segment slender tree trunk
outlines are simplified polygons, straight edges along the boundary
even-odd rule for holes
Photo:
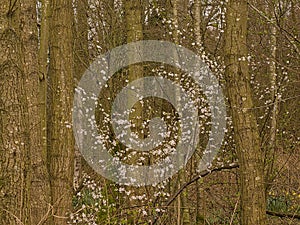
[[[277,42],[277,28],[275,25],[271,24],[270,42],[271,50],[271,60],[269,70],[271,82],[272,97],[273,107],[271,113],[271,119],[270,136],[270,140],[266,149],[265,159],[266,175],[265,179],[266,179],[267,190],[271,183],[273,178],[272,179],[272,174],[275,157],[276,140],[277,126],[277,121],[279,109],[278,92],[277,78],[276,65]],[[276,19],[275,15],[273,15],[271,20],[275,21]]]
[[[177,224],[188,224],[190,221],[189,207],[187,199],[188,193],[185,189],[177,200]],[[172,4],[173,6],[172,10],[173,16],[173,24],[174,28],[173,35],[173,40],[175,44],[179,44],[179,39],[178,32],[177,32],[179,28],[179,7],[180,5],[178,0],[172,0]],[[178,181],[179,188],[181,184],[186,182],[187,172],[186,170],[180,170],[178,173]],[[187,3],[185,0],[184,3],[181,8],[182,12],[187,12]],[[175,51],[173,55],[174,59],[178,61],[178,53]],[[176,107],[178,108],[182,107],[179,103]],[[177,96],[181,95],[179,94],[181,93],[176,93]]]
[[[172,4],[173,22],[174,30],[172,36],[173,36],[173,40],[175,44],[179,44],[179,39],[177,31],[179,26],[178,17],[178,7],[179,3],[178,0],[172,0]]]
[[[173,0],[171,1],[172,7],[172,16],[174,29],[172,35],[173,41],[175,44],[179,44],[179,39],[177,31],[179,26],[178,15],[178,0]],[[177,225],[180,225],[182,220],[182,215],[183,213],[181,209],[182,209],[182,203],[183,197],[182,193],[177,199],[176,211],[177,215]],[[180,170],[178,173],[174,187],[175,190],[179,188],[180,188],[181,183],[185,182],[184,181],[183,178],[185,171]],[[173,53],[174,60],[178,60],[178,54],[175,50]],[[174,98],[178,98],[177,96],[179,96],[179,93],[176,93],[176,96],[174,96]],[[178,105],[176,107],[178,108],[182,106]]]
[[[30,165],[30,157],[31,139],[30,132],[33,128],[33,120],[29,117],[29,113],[32,112],[32,108],[36,102],[30,102],[29,97],[34,96],[28,72],[36,73],[35,69],[30,68],[29,63],[37,63],[30,60],[35,60],[35,55],[29,55],[26,61],[24,51],[31,52],[31,44],[28,39],[30,35],[34,40],[36,32],[31,36],[29,32],[29,28],[26,23],[26,16],[34,16],[29,11],[27,15],[21,6],[20,1],[10,1],[6,0],[0,3],[0,224],[30,224],[30,180],[31,176]]]
[[[125,0],[125,13],[126,25],[127,43],[143,40],[142,16],[141,5],[140,1],[134,0]],[[144,138],[143,127],[143,108],[141,104],[136,104],[135,111],[131,113],[130,119],[133,126],[131,130],[138,135],[139,138]],[[143,66],[139,64],[134,65],[130,65],[128,68],[128,77],[129,83],[135,80],[143,77]],[[137,195],[135,196],[141,195],[142,191],[141,191],[143,187],[139,188],[130,187],[131,195]],[[129,215],[128,222],[133,224],[137,223],[138,214],[134,215]],[[132,206],[136,206],[141,204],[141,202],[137,200],[133,200],[131,199],[129,203]],[[131,164],[136,164],[138,160],[136,153],[131,159]],[[133,59],[137,56],[133,54],[128,54],[127,57]],[[132,101],[129,95],[128,97],[128,104]]]
[[[199,0],[195,0],[194,3],[193,9],[194,19],[194,31],[196,43],[196,45],[199,49],[200,48],[202,47],[201,28],[202,12],[201,1]],[[200,49],[197,51],[200,52]]]
[[[41,117],[39,111],[39,82],[38,49],[38,32],[37,25],[36,0],[20,0],[21,9],[20,10],[20,15],[22,48],[22,55],[21,55],[24,67],[26,94],[28,101],[29,126],[30,146],[30,159],[31,175],[30,180],[28,177],[28,182],[30,182],[30,202],[31,206],[30,223],[35,224],[46,220],[50,210],[49,206],[50,202],[50,193],[49,178],[47,174],[46,159],[46,152],[42,150],[43,134],[42,136]]]
[[[194,30],[196,45],[197,49],[197,53],[200,54],[202,49],[202,39],[201,30],[202,12],[201,1],[199,0],[195,0],[194,3],[193,9],[194,21]],[[205,213],[205,202],[204,197],[205,193],[203,188],[201,186],[200,180],[198,180],[197,182],[196,180],[197,200],[196,220],[196,224],[205,224],[205,219],[204,221]]]
[[[88,0],[76,0],[76,18],[74,18],[74,42],[75,40],[74,47],[75,47],[74,52],[74,81],[76,87],[85,71],[89,65],[88,42],[88,32],[89,30],[87,14],[88,6]],[[74,186],[75,191],[79,187],[82,180],[82,173],[84,162],[85,162],[77,146],[75,146],[74,172]]]
[[[89,66],[88,53],[88,34],[89,28],[87,15],[88,7],[88,0],[77,0],[76,3],[76,18],[74,18],[74,32],[75,30],[74,37],[75,45],[74,54],[74,73],[75,83],[79,82],[83,74],[88,67]]]
[[[257,123],[253,109],[253,105],[250,86],[250,78],[248,69],[247,52],[247,20],[248,18],[247,1],[243,0],[229,0],[227,7],[227,26],[225,34],[226,41],[225,46],[226,79],[226,83],[232,114],[234,133],[240,167],[241,203],[241,221],[243,225],[264,225],[266,222],[266,207],[264,177],[262,153],[260,147],[260,140]]]
[[[126,26],[127,34],[127,43],[143,40],[143,31],[141,18],[141,5],[139,1],[133,0],[126,0],[125,5]],[[141,133],[142,127],[142,108],[140,105],[136,109],[134,113],[132,115],[132,119],[133,117],[132,123],[136,125],[134,131],[138,134],[141,139],[144,135]],[[129,67],[128,78],[129,82],[131,82],[142,77],[143,77],[143,67],[140,65],[130,65]],[[137,57],[134,55],[128,55],[128,57],[132,58]]]
[[[67,217],[72,208],[73,186],[74,160],[74,139],[71,125],[72,119],[72,100],[74,83],[73,80],[73,39],[72,31],[73,15],[72,0],[52,0],[50,6],[51,11],[50,40],[50,67],[49,71],[50,85],[52,92],[50,102],[51,106],[50,111],[50,124],[49,126],[50,138],[49,154],[51,194],[54,218],[54,224],[66,224]]]

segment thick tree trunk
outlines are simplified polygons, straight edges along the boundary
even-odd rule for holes
[[[26,26],[25,9],[21,7],[20,1],[15,1],[13,5],[11,1],[6,0],[0,3],[0,224],[30,224],[30,177],[31,173],[30,168],[30,156],[31,140],[30,132],[33,128],[33,121],[29,116],[33,109],[35,102],[31,102],[29,98],[35,95],[28,73],[32,72],[35,73],[35,69],[30,68],[29,63],[37,63],[30,60],[36,60],[34,55],[25,56],[24,51],[29,53],[31,48],[29,36],[34,39],[36,32],[33,34],[28,33],[30,29]]]
[[[266,208],[263,161],[257,124],[253,108],[250,85],[250,79],[248,70],[247,51],[247,18],[248,14],[247,9],[247,2],[244,0],[229,0],[227,7],[227,28],[225,34],[226,41],[225,48],[226,78],[226,82],[232,115],[234,129],[234,133],[240,167],[241,203],[241,221],[243,225],[264,225],[266,222]]]
[[[50,31],[50,65],[49,74],[51,90],[52,90],[50,104],[51,104],[50,113],[51,117],[49,127],[50,141],[49,151],[50,177],[52,204],[54,216],[54,224],[66,224],[67,217],[72,208],[73,186],[74,160],[74,139],[71,125],[72,119],[72,100],[74,83],[73,80],[73,40],[72,29],[73,17],[72,0],[53,0],[50,8],[52,13]]]
[[[50,8],[49,10],[50,5],[49,0],[42,0],[41,3],[42,4],[40,13],[41,15],[40,39],[39,46],[39,81],[40,79],[39,86],[39,97],[40,115],[41,121],[40,125],[42,132],[41,131],[42,143],[42,153],[44,158],[47,159],[47,142],[49,141],[47,135],[47,90],[48,68],[48,64],[49,56],[48,58],[49,46],[49,35],[50,13]]]

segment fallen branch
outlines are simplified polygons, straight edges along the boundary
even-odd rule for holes
[[[279,212],[269,211],[267,209],[266,213],[269,215],[278,217],[282,218],[286,218],[284,217],[288,218],[299,219],[300,221],[300,215],[296,214],[288,213]]]

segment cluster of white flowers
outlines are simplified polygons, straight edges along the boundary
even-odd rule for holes
[[[70,216],[68,224],[74,224],[95,225],[100,223],[98,222],[106,218],[106,215],[112,211],[116,205],[114,201],[108,198],[108,194],[107,191],[108,187],[102,185],[94,180],[87,174],[83,174],[83,178],[82,189],[75,195],[73,200],[74,208],[74,212],[70,214]]]

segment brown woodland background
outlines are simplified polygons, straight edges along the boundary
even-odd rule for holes
[[[0,224],[6,225],[79,224],[164,224],[185,225],[189,224],[214,225],[295,225],[300,223],[300,79],[300,0],[114,0],[2,0],[0,4]],[[227,115],[227,131],[221,148],[209,170],[198,171],[197,166],[208,140],[211,119],[206,97],[190,76],[179,69],[165,64],[146,62],[131,65],[117,72],[98,96],[99,102],[95,116],[100,134],[106,139],[105,143],[111,154],[129,164],[150,165],[166,156],[165,148],[171,149],[169,143],[178,143],[179,119],[175,108],[167,101],[157,98],[148,98],[136,103],[130,115],[132,125],[131,130],[143,139],[149,135],[149,119],[161,116],[168,126],[169,139],[149,153],[140,153],[123,145],[117,141],[110,123],[111,105],[118,92],[131,81],[146,76],[163,76],[182,86],[187,91],[191,91],[197,103],[201,128],[200,141],[196,151],[185,167],[171,178],[155,186],[135,187],[119,185],[97,174],[82,157],[75,142],[72,127],[72,111],[75,88],[86,70],[96,57],[118,46],[140,40],[165,40],[181,45],[199,55],[217,77],[226,97]],[[178,57],[175,52],[169,57]]]

